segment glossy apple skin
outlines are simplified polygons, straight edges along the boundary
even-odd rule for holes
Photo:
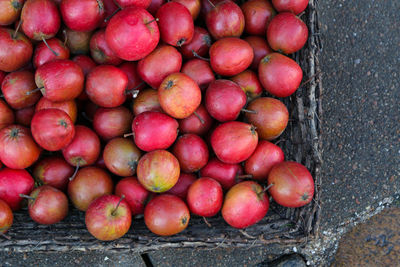
[[[245,92],[246,95],[248,100],[251,100],[260,96],[261,96],[262,92],[263,92],[263,88],[258,78],[256,73],[248,69],[243,72],[238,74],[231,78],[232,81],[239,85],[241,89]]]
[[[92,130],[85,126],[79,125],[75,125],[75,135],[71,142],[61,151],[66,161],[73,166],[86,166],[95,163],[100,153],[100,142],[99,138]]]
[[[127,233],[131,225],[132,215],[128,204],[126,200],[121,201],[118,207],[117,207],[120,197],[113,195],[109,195],[100,197],[91,203],[91,204],[86,212],[85,219],[86,226],[89,232],[96,238],[103,241],[109,241],[117,239],[121,237]]]
[[[253,124],[257,128],[256,130],[260,138],[267,140],[272,140],[278,137],[282,134],[286,127],[288,123],[289,117],[289,113],[285,105],[279,100],[272,98],[267,97],[263,97],[254,100],[249,104],[247,108],[257,112],[257,114],[246,113],[246,117],[249,123]]]
[[[192,17],[193,21],[195,21],[199,15],[201,7],[201,1],[199,0],[174,0],[172,1],[180,3],[183,5],[188,9]]]
[[[29,71],[17,71],[8,74],[4,79],[1,85],[1,89],[5,99],[10,106],[14,109],[19,109],[26,108],[32,106],[39,100],[41,96],[40,92],[35,92],[31,94],[29,92],[36,88],[36,86],[33,73]]]
[[[273,53],[264,57],[260,62],[258,72],[259,79],[262,85],[266,91],[275,96],[280,97],[287,97],[291,95],[296,91],[300,84],[303,77],[303,73],[301,68],[295,61],[290,58],[285,56],[278,53]]]
[[[241,6],[245,19],[245,32],[250,35],[260,35],[265,36],[267,28],[269,23],[276,14],[276,12],[271,4],[268,0],[251,0],[244,2]]]
[[[71,29],[77,31],[91,31],[98,27],[102,22],[105,15],[105,11],[104,6],[102,1],[92,0],[62,0],[60,6],[60,12],[62,16],[64,23]]]
[[[29,108],[20,109],[15,111],[15,120],[16,124],[23,125],[21,126],[29,127],[31,123],[31,121],[35,112],[35,107],[27,107]]]
[[[209,151],[207,145],[204,140],[200,137],[194,134],[185,134],[178,138],[173,147],[172,152],[179,161],[180,167],[183,172],[195,172],[199,170],[207,164],[209,156]]]
[[[141,155],[141,151],[137,147],[132,140],[124,138],[115,138],[108,142],[104,149],[103,154],[104,161],[106,166],[109,171],[119,176],[125,177],[135,175],[138,162]]]
[[[220,79],[215,81],[210,84],[206,91],[205,100],[205,105],[210,115],[217,120],[221,122],[231,121],[236,120],[239,115],[241,110],[246,104],[247,99],[244,90],[236,83],[232,81]]]
[[[307,8],[309,0],[272,0],[272,3],[278,12],[284,12],[286,11],[291,12],[297,15],[304,11]]]
[[[21,202],[23,199],[18,194],[25,194],[29,195],[32,190],[33,190],[34,186],[34,181],[31,175],[27,171],[22,169],[20,170],[6,168],[0,169],[0,199],[6,202],[13,211],[18,211],[21,207]]]
[[[203,91],[208,87],[211,82],[215,81],[215,76],[211,68],[210,63],[204,60],[199,59],[195,58],[197,59],[192,59],[186,62],[183,66],[181,70],[181,72],[187,75],[191,78],[198,84],[199,88]]]
[[[165,78],[170,74],[180,71],[182,64],[182,56],[177,49],[172,46],[166,45],[161,45],[144,58],[139,61],[137,68],[139,74],[142,80],[152,87],[152,88],[157,89]]]
[[[190,43],[193,37],[194,33],[194,25],[193,20],[191,14],[187,8],[183,4],[175,2],[167,2],[158,9],[156,16],[159,20],[158,23],[160,31],[161,38],[164,42],[173,46],[177,46],[179,47],[185,44]]]
[[[207,177],[203,177],[196,180],[189,188],[187,195],[187,201],[190,212],[199,216],[208,217],[212,217],[216,215],[220,210],[222,206],[223,200],[223,191],[221,185],[215,180],[211,178]]]
[[[0,130],[4,128],[9,125],[13,124],[15,120],[15,117],[12,109],[1,99],[0,100]]]
[[[218,74],[225,76],[233,76],[242,72],[249,67],[253,60],[254,56],[252,47],[245,41],[241,39],[232,37],[227,37],[229,38],[224,38],[217,41],[212,45],[209,52],[210,54],[210,60],[211,68]]]
[[[243,167],[239,164],[233,164],[225,163],[216,158],[212,158],[214,159],[210,159],[206,166],[200,170],[200,176],[205,177],[209,177],[214,179],[219,182],[224,190],[228,190],[238,182],[237,176],[243,174]]]
[[[225,0],[216,4],[214,8],[209,11],[206,16],[206,22],[207,28],[213,38],[217,40],[222,38],[229,37],[239,37],[242,35],[245,25],[245,18],[243,13],[239,6],[233,2],[229,0]]]
[[[155,16],[158,10],[166,1],[164,0],[152,0],[148,8],[147,7],[147,11],[152,15]]]
[[[193,51],[198,55],[202,57],[208,56],[207,55],[212,42],[211,36],[207,30],[201,27],[195,26],[194,29],[194,34],[192,39],[191,42],[184,45],[179,48],[179,50],[185,59],[190,59],[195,58]]]
[[[280,13],[273,18],[270,23],[267,30],[267,39],[269,44],[273,50],[287,54],[293,53],[299,50],[304,46],[307,41],[308,37],[308,29],[306,24],[299,18],[292,13],[288,12]]]
[[[67,45],[70,50],[71,54],[86,54],[89,52],[90,48],[90,41],[92,34],[92,32],[88,32],[74,31],[68,28],[63,29],[65,32],[67,40]]]
[[[160,104],[162,108],[166,113],[175,118],[180,119],[185,118],[189,116],[197,109],[201,102],[201,91],[199,87],[195,81],[185,74],[181,73],[174,73],[167,76],[163,81],[158,89],[158,93]]]
[[[83,90],[84,84],[84,75],[82,70],[79,65],[74,62],[70,60],[55,60],[46,63],[37,69],[35,75],[35,81],[38,88],[43,87],[41,91],[44,97],[51,101],[58,102],[72,100],[79,96]]]
[[[0,25],[9,25],[13,23],[19,18],[22,8],[24,4],[25,0],[0,0]]]
[[[151,151],[159,149],[166,149],[173,144],[177,137],[177,130],[179,125],[177,121],[169,116],[163,113],[152,111],[149,111],[138,114],[134,119],[132,123],[132,131],[134,135],[134,140],[136,144],[141,150],[146,151]]]
[[[41,42],[36,46],[33,57],[33,63],[36,68],[37,68],[48,62],[52,61],[56,59],[69,59],[70,53],[68,47],[62,42],[58,39],[56,38],[52,38],[46,41],[49,46],[58,54],[58,56],[54,55],[54,53],[46,46],[44,42]]]
[[[68,145],[72,140],[75,134],[75,128],[73,123],[68,114],[61,110],[57,109],[44,109],[36,112],[32,119],[31,125],[31,129],[32,135],[37,143],[43,148],[49,151],[57,151],[62,149]]]
[[[65,192],[70,178],[74,172],[74,168],[67,163],[62,157],[55,157],[53,156],[51,157],[44,158],[36,163],[33,170],[33,176],[36,181],[43,184],[51,186]]]
[[[34,198],[28,200],[28,209],[30,217],[37,223],[47,225],[54,224],[62,220],[67,216],[68,212],[68,200],[65,194],[61,191],[55,188],[48,185],[44,185],[35,189],[31,192],[30,196]]]
[[[124,195],[133,216],[145,213],[144,212],[144,209],[151,194],[151,193],[142,186],[139,182],[136,177],[125,177],[118,182],[115,188],[115,195],[120,196]]]
[[[98,108],[95,113],[93,119],[93,128],[98,135],[104,140],[109,140],[116,137],[123,136],[123,134],[129,133],[132,124],[133,116],[131,112],[124,106],[120,106],[115,108]]]
[[[188,225],[190,218],[190,213],[188,208],[184,201],[178,197],[173,195],[168,194],[164,194],[158,196],[154,198],[146,205],[144,213],[144,220],[146,225],[149,230],[157,235],[164,236],[169,236],[177,234],[184,230]]]
[[[314,194],[314,180],[307,168],[299,163],[291,161],[286,161],[273,166],[268,176],[268,184],[274,184],[269,190],[269,192],[275,201],[282,206],[294,208],[303,206],[311,202]]]
[[[161,193],[167,191],[173,187],[177,183],[180,173],[180,169],[179,162],[175,156],[169,152],[165,150],[156,150],[146,154],[140,158],[139,163],[137,167],[137,173],[138,181],[149,191],[157,193]]]
[[[268,141],[260,140],[258,144],[256,149],[252,155],[245,161],[244,168],[246,173],[252,175],[252,179],[262,182],[268,178],[268,175],[273,166],[284,161],[284,153],[280,147]]]
[[[0,159],[4,165],[10,168],[15,169],[23,169],[28,167],[38,160],[41,151],[40,147],[34,142],[31,133],[29,129],[22,126],[16,125],[10,125],[0,130]]]
[[[143,82],[138,72],[137,67],[137,62],[125,62],[120,65],[117,67],[121,70],[127,75],[128,81],[127,89],[129,90],[133,89],[140,90],[144,89],[146,85]]]
[[[11,228],[13,221],[13,214],[11,209],[8,204],[4,201],[0,199],[0,234],[4,234],[5,233]]]
[[[151,2],[151,0],[115,0],[116,3],[119,7],[124,8],[131,6],[133,6],[146,9],[150,4]]]
[[[68,195],[73,205],[78,209],[82,211],[86,211],[92,201],[99,197],[104,195],[108,195],[112,194],[113,190],[113,182],[109,174],[105,170],[95,167],[86,167],[79,170],[76,175],[74,179],[69,182],[68,187]]]
[[[134,61],[142,59],[154,50],[159,42],[160,36],[158,25],[153,16],[144,9],[133,7],[128,7],[113,16],[106,28],[106,39],[107,43],[117,56],[128,61]]]
[[[90,49],[91,55],[93,59],[97,64],[101,64],[118,65],[122,63],[122,59],[121,59],[115,55],[115,54],[107,44],[105,38],[105,31],[104,29],[100,29],[100,30],[94,33],[91,38],[90,43]]]
[[[31,39],[36,40],[49,39],[55,36],[58,31],[60,27],[60,17],[59,13],[58,8],[55,2],[51,0],[27,0],[22,8],[21,17],[22,22],[21,27],[22,31]]]
[[[206,134],[210,130],[212,125],[214,121],[203,104],[200,104],[198,108],[194,112],[200,117],[197,117],[194,113],[188,117],[179,121],[179,128],[180,132],[185,134],[187,133],[196,134],[201,136]],[[198,118],[201,117],[202,121]]]
[[[258,70],[259,64],[262,58],[263,58],[268,54],[273,53],[273,51],[269,46],[266,40],[265,39],[258,36],[248,36],[243,39],[247,42],[248,42],[253,49],[254,56],[253,61],[250,66],[251,69],[257,72]]]
[[[263,187],[253,181],[244,181],[232,187],[225,196],[224,203],[221,212],[225,221],[232,227],[242,229],[257,223],[266,215],[269,208],[269,200],[267,194],[263,191]]]
[[[44,97],[42,97],[38,102],[35,107],[35,111],[37,112],[44,109],[48,109],[53,108],[61,110],[68,114],[68,115],[74,124],[75,123],[77,118],[77,112],[78,112],[76,103],[74,100],[70,100],[59,102],[53,102],[49,100]]]
[[[30,41],[26,36],[21,33],[17,33],[16,38],[13,38],[14,30],[9,29],[0,27],[0,47],[2,48],[0,51],[0,71],[10,72],[18,70],[29,62],[32,56],[33,52],[33,47]]]
[[[197,179],[197,178],[194,174],[186,173],[181,172],[178,181],[170,190],[166,191],[166,193],[174,195],[179,197],[183,200],[185,201],[186,199],[188,190],[191,184],[193,184]]]
[[[158,95],[158,91],[153,89],[148,88],[148,89],[141,90],[135,99],[134,99],[132,108],[133,110],[134,115],[136,116],[141,113],[148,111],[152,111],[163,112],[163,111],[159,102]]]
[[[218,126],[214,131],[211,136],[211,145],[216,155],[220,160],[224,162],[233,164],[241,162],[249,158],[256,148],[258,141],[258,135],[253,126],[249,124],[243,122],[235,121],[227,122]]]

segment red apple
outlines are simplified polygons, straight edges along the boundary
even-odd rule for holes
[[[20,194],[30,194],[34,187],[34,181],[31,175],[27,171],[22,169],[20,170],[5,168],[0,171],[0,199],[6,202],[13,211],[18,211],[21,207],[22,197],[21,199]]]
[[[67,45],[70,50],[71,54],[85,54],[89,52],[90,48],[90,41],[92,34],[92,32],[88,32],[74,31],[68,28],[64,28],[66,29],[63,29],[64,37],[66,40]]]
[[[93,119],[93,128],[100,137],[105,140],[109,140],[115,137],[123,136],[124,134],[129,133],[132,124],[133,116],[131,112],[124,106],[113,108],[98,108],[95,113]]]
[[[233,164],[225,163],[221,161],[216,158],[210,160],[205,167],[200,170],[200,176],[205,177],[209,177],[214,179],[219,182],[224,190],[228,190],[238,182],[240,178],[243,173],[243,167],[239,164]]]
[[[13,214],[11,209],[8,204],[4,201],[0,199],[0,235],[5,233],[11,228],[13,221]]]
[[[104,241],[109,241],[117,239],[121,237],[127,233],[131,225],[132,216],[130,210],[128,203],[123,199],[117,196],[111,195],[100,197],[91,203],[85,215],[85,223],[88,230],[95,238]]]
[[[64,23],[71,29],[77,31],[91,31],[98,27],[102,22],[104,18],[105,14],[104,6],[102,0],[62,0],[60,6],[60,10]]]
[[[211,178],[207,177],[202,177],[195,181],[189,188],[187,195],[187,201],[190,212],[199,216],[210,217],[214,216],[218,213],[222,206],[223,198],[223,193],[221,185],[215,180]]]
[[[90,49],[91,55],[93,59],[97,64],[101,64],[118,65],[122,63],[122,59],[121,59],[115,55],[115,54],[107,44],[106,42],[105,35],[105,31],[104,29],[100,29],[100,30],[94,33],[91,38],[90,43]]]
[[[187,75],[195,81],[198,85],[201,90],[205,90],[209,85],[211,82],[215,81],[215,77],[210,65],[207,61],[199,59],[193,59],[188,61],[182,66],[181,72]]]
[[[181,172],[177,183],[173,186],[170,190],[166,191],[166,193],[178,196],[179,197],[184,200],[186,200],[188,190],[191,184],[197,180],[197,178],[194,174],[190,174]]]
[[[8,73],[4,73],[6,72],[0,70],[0,85],[2,83],[4,79],[7,74]]]
[[[176,196],[167,194],[163,194],[165,195],[160,195],[154,198],[149,202],[145,208],[144,215],[144,220],[146,225],[149,230],[157,235],[164,236],[170,236],[179,233],[184,230],[188,226],[190,218],[190,213],[188,208],[183,200]]]
[[[105,18],[102,22],[100,26],[102,28],[107,26],[110,19],[114,14],[120,10],[120,9],[114,1],[115,0],[102,0],[104,8],[104,18]]]
[[[120,8],[124,8],[132,6],[146,9],[150,4],[151,2],[151,0],[115,0],[115,2]]]
[[[199,170],[207,164],[209,156],[209,151],[207,145],[204,140],[200,137],[194,134],[185,134],[178,138],[173,147],[172,152],[178,160],[180,165],[181,170],[185,172],[195,172]]]
[[[195,55],[198,56],[203,57],[207,55],[212,42],[211,37],[207,30],[203,28],[196,26],[194,28],[194,34],[192,39],[191,42],[181,46],[179,50],[186,59],[190,59],[195,57]]]
[[[61,157],[55,156],[44,158],[36,163],[33,170],[33,176],[36,181],[43,184],[51,186],[63,191],[66,191],[69,179],[74,173],[74,169]]]
[[[24,4],[25,0],[0,0],[0,25],[9,25],[13,23],[19,18],[21,11],[22,8]],[[1,225],[0,228],[1,230]]]
[[[244,2],[241,6],[245,19],[245,32],[250,35],[260,35],[265,36],[267,28],[271,19],[275,16],[276,12],[271,4],[268,0],[251,0]]]
[[[70,52],[67,46],[57,38],[53,38],[46,41],[48,46],[53,50],[49,49],[44,42],[41,42],[36,46],[33,57],[33,63],[36,68],[37,68],[48,62],[52,61],[56,59],[69,59],[70,53]]]
[[[117,67],[121,70],[126,74],[128,79],[128,83],[127,87],[128,91],[126,92],[132,91],[132,94],[138,92],[134,90],[139,90],[139,91],[145,88],[145,84],[142,80],[138,72],[137,67],[137,62],[125,62],[120,65]]]
[[[297,15],[304,11],[308,5],[309,0],[272,0],[272,3],[279,13],[280,12],[284,12],[286,11],[291,12]]]
[[[254,100],[248,105],[248,109],[256,112],[255,114],[251,113],[246,113],[246,117],[249,122],[256,127],[256,130],[260,138],[268,140],[272,140],[278,137],[282,134],[286,127],[288,123],[289,118],[289,114],[287,109],[285,105],[279,100],[272,98],[267,97],[263,97]]]
[[[68,114],[68,115],[73,123],[75,123],[77,118],[77,112],[78,112],[76,103],[74,100],[70,100],[59,102],[53,102],[49,100],[44,97],[42,97],[36,105],[35,110],[37,112],[44,109],[50,109],[52,108],[61,110]]]
[[[152,192],[159,193],[167,191],[173,187],[177,183],[180,173],[179,162],[174,155],[169,152],[165,150],[156,150],[143,155],[140,159],[137,168],[137,176],[140,183],[148,190]]]
[[[90,57],[85,55],[78,55],[71,59],[73,61],[79,65],[82,69],[83,72],[85,76],[94,68],[98,65],[93,61],[94,60]]]
[[[179,128],[180,132],[186,134],[186,133],[190,133],[199,135],[203,135],[207,133],[211,128],[211,125],[212,127],[214,121],[212,117],[211,117],[206,109],[203,104],[200,104],[193,114],[186,118],[181,120],[179,120]]]
[[[158,10],[166,1],[164,0],[152,0],[148,8],[147,7],[147,11],[152,15],[155,16]]]
[[[245,70],[244,72],[240,73],[235,76],[231,78],[232,81],[239,85],[242,90],[246,93],[248,101],[249,100],[251,100],[260,96],[262,95],[263,89],[259,80],[258,79],[257,74],[250,70]]]
[[[199,0],[172,0],[172,1],[180,3],[186,7],[189,11],[192,17],[192,18],[194,22],[197,18],[200,12],[201,6],[201,1]]]
[[[132,215],[136,215],[143,214],[145,206],[148,200],[151,195],[151,193],[144,188],[138,181],[136,177],[127,177],[120,180],[117,184],[115,190],[115,194],[121,197],[123,194],[125,197],[125,199],[129,205]]]
[[[148,88],[150,89],[141,90],[133,102],[133,107],[132,107],[134,115],[136,116],[141,113],[148,111],[152,111],[163,112],[163,111],[160,105],[158,97],[158,91]]]
[[[13,124],[15,120],[15,118],[14,114],[12,110],[4,101],[0,99],[0,130],[4,128],[9,125]]]
[[[254,56],[253,61],[250,66],[251,70],[258,71],[259,64],[262,58],[263,58],[268,54],[273,53],[273,51],[269,46],[266,40],[265,39],[258,36],[247,36],[247,37],[243,39],[250,44],[250,45],[253,49]]]
[[[31,121],[34,115],[35,111],[35,107],[34,106],[22,109],[20,109],[15,111],[15,123],[26,127],[30,127]]]
[[[235,228],[245,228],[257,223],[266,215],[269,208],[269,200],[267,195],[259,184],[253,181],[244,181],[232,187],[226,194],[221,212],[224,219],[229,225]]]

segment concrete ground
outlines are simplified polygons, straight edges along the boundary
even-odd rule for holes
[[[354,225],[363,221],[382,210],[386,206],[398,199],[400,188],[400,10],[400,1],[380,0],[361,0],[357,1],[341,0],[319,1],[319,10],[324,47],[322,52],[324,125],[323,126],[323,207],[320,238],[310,242],[305,247],[294,249],[306,257],[310,265],[327,266],[334,261],[334,257],[340,237]],[[275,246],[262,248],[252,248],[248,250],[229,249],[203,250],[181,249],[165,250],[149,253],[145,259],[148,266],[262,266],[280,254],[290,253]],[[0,253],[0,266],[145,266],[141,255],[119,255],[102,253],[24,254],[16,254]]]

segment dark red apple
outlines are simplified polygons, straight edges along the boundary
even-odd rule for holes
[[[207,133],[210,129],[213,124],[214,121],[212,117],[211,117],[206,109],[203,104],[200,104],[193,114],[186,118],[181,120],[179,120],[179,128],[180,132],[186,134],[186,133],[190,133],[199,135],[203,135]]]
[[[192,39],[191,42],[184,45],[180,47],[179,51],[181,52],[184,58],[189,59],[193,58],[197,56],[203,57],[207,55],[212,42],[211,37],[207,30],[201,27],[195,26],[194,29],[194,34]]]
[[[134,137],[134,141],[139,148],[144,151],[151,151],[159,149],[166,149],[172,145],[176,139],[178,134],[177,131],[179,125],[177,121],[169,116],[163,113],[152,111],[147,111],[142,113],[141,113],[135,117],[132,123],[132,129]]]
[[[135,174],[139,159],[141,155],[141,151],[137,147],[132,140],[123,138],[115,138],[108,142],[104,149],[103,154],[104,161],[106,166],[109,171],[116,175],[124,177],[131,176]]]
[[[52,61],[56,59],[69,59],[70,53],[70,52],[67,46],[57,38],[52,38],[48,40],[47,39],[47,44],[52,50],[49,49],[44,42],[41,42],[36,46],[33,57],[33,63],[36,68],[37,68],[48,62]],[[57,55],[54,54],[56,53]]]
[[[119,10],[120,9],[114,1],[115,0],[102,0],[104,8],[104,18],[105,18],[102,22],[100,26],[102,28],[107,26],[109,21],[113,15],[115,15]]]
[[[102,0],[62,0],[60,6],[60,10],[64,23],[71,29],[75,31],[91,31],[97,28],[101,24],[103,19],[104,19],[105,13],[104,5]]]
[[[132,95],[134,95],[137,91],[134,90],[139,90],[139,91],[145,88],[145,84],[142,80],[138,72],[137,67],[137,62],[125,62],[120,65],[117,67],[121,70],[126,74],[128,79],[128,83],[127,87],[128,91],[132,91]]]
[[[74,62],[70,60],[55,60],[46,63],[37,69],[35,75],[35,80],[36,84],[42,93],[44,97],[51,101],[58,102],[70,100],[74,99],[81,94],[84,86],[84,75],[82,70],[79,65]]]
[[[37,182],[42,184],[49,185],[63,191],[66,191],[69,179],[74,173],[74,169],[61,157],[56,156],[56,157],[52,156],[52,157],[43,158],[35,164],[32,174],[34,178]]]
[[[15,120],[15,118],[14,114],[12,110],[4,101],[0,99],[0,130],[4,128],[9,125],[13,124]]]
[[[79,125],[75,125],[75,135],[71,142],[62,150],[63,155],[66,161],[71,165],[80,167],[90,165],[95,163],[100,153],[100,142],[99,138],[92,130],[85,126]]]
[[[251,0],[244,2],[241,6],[245,19],[245,32],[250,35],[260,35],[265,36],[268,25],[271,20],[275,16],[276,12],[271,4],[268,0]]]
[[[35,108],[34,106],[26,108],[22,109],[20,109],[15,111],[15,120],[16,124],[23,125],[21,126],[29,127],[31,123],[31,121],[35,112]]]
[[[293,53],[299,50],[304,46],[307,41],[308,37],[308,29],[306,24],[302,20],[292,13],[288,12],[280,13],[273,18],[270,23],[267,30],[267,39],[269,44],[273,50],[277,51],[282,53],[289,54]]]
[[[254,56],[253,61],[250,66],[251,69],[257,72],[258,72],[259,62],[260,64],[261,59],[265,57],[268,54],[273,53],[273,51],[269,46],[266,40],[265,39],[258,36],[248,36],[243,39],[247,42],[248,42],[253,49]]]
[[[40,147],[34,142],[31,133],[29,129],[22,126],[16,125],[10,125],[0,130],[0,159],[4,165],[10,168],[15,169],[23,169],[28,167],[38,160],[41,151]]]
[[[20,170],[5,168],[0,170],[0,199],[6,202],[13,211],[18,211],[21,207],[21,203],[23,199],[20,196],[20,194],[30,194],[34,187],[34,181],[31,175],[27,171],[22,169]]]
[[[191,14],[187,8],[183,4],[175,2],[167,2],[158,9],[156,16],[159,20],[158,23],[160,31],[162,41],[173,46],[177,46],[179,47],[185,44],[190,43],[193,37],[194,33],[194,25],[193,20]]]
[[[232,37],[228,37],[219,40],[212,45],[209,52],[210,54],[210,61],[212,69],[218,74],[225,76],[232,76],[238,74],[248,68],[252,62],[254,56],[252,47],[245,41],[241,39]]]
[[[240,178],[243,173],[243,167],[239,164],[233,164],[225,163],[221,161],[216,158],[212,158],[207,164],[207,165],[200,170],[200,177],[209,177],[214,179],[219,182],[224,190],[228,190],[229,189],[238,182],[240,181]]]
[[[188,208],[184,201],[178,197],[173,195],[168,194],[164,194],[156,197],[151,200],[150,201],[145,208],[144,215],[144,220],[146,225],[149,230],[157,235],[164,236],[169,236],[177,234],[184,230],[188,226],[190,218],[190,213]]]
[[[231,121],[236,120],[242,110],[246,104],[247,99],[246,94],[238,84],[229,80],[220,79],[211,83],[206,91],[205,100],[205,105],[210,115],[217,120],[221,122]]]
[[[165,150],[156,150],[143,155],[140,159],[137,168],[137,173],[138,181],[149,191],[157,193],[161,193],[167,191],[173,187],[177,183],[180,173],[179,162],[174,155],[169,152]]]
[[[6,72],[0,70],[0,85],[2,83],[4,79],[7,74]]]
[[[192,17],[192,18],[194,22],[197,18],[200,12],[201,6],[201,1],[199,0],[172,0],[172,1],[180,3],[186,7],[189,11]]]
[[[25,0],[0,0],[0,25],[9,25],[13,23],[19,18],[21,11],[22,8],[24,4]],[[1,225],[0,228],[1,230]]]
[[[39,187],[32,191],[29,197],[28,204],[28,209],[30,217],[37,223],[47,225],[54,224],[61,221],[67,216],[68,212],[68,200],[65,194],[61,191],[51,186],[47,185],[44,185]]]
[[[85,212],[88,208],[91,202],[97,198],[104,195],[108,195],[112,194],[113,190],[113,182],[109,174],[105,170],[95,167],[85,167],[78,171],[75,177],[69,182],[68,187],[68,195],[73,205],[78,209]]]
[[[1,235],[5,233],[11,228],[13,221],[13,214],[11,209],[8,204],[4,201],[0,199],[0,235]],[[0,6],[1,8],[1,4]]]
[[[55,2],[51,0],[27,0],[23,6],[20,18],[22,22],[21,27],[23,31],[30,39],[37,40],[44,40],[49,39],[55,36],[58,31],[60,27],[60,15],[57,6]]]
[[[134,61],[142,59],[154,50],[158,43],[160,38],[160,35],[157,23],[152,15],[142,8],[128,7],[113,16],[106,28],[106,39],[107,43],[117,56],[128,61]]]
[[[129,205],[132,215],[136,215],[143,214],[145,206],[151,194],[151,193],[144,188],[139,182],[136,177],[127,177],[120,180],[117,184],[115,190],[115,194],[121,197],[123,194],[125,197],[125,199]]]
[[[116,67],[111,65],[101,65],[94,68],[88,75],[86,81],[86,92],[88,95],[90,100],[99,106],[108,108],[117,107],[121,105],[125,102],[126,98],[125,92],[128,83],[128,79],[126,75],[123,71]]]
[[[188,61],[182,66],[181,72],[187,75],[195,81],[198,85],[201,90],[205,90],[211,82],[215,81],[215,77],[210,65],[207,61],[199,59],[193,59]]]
[[[15,33],[15,31],[10,29],[0,27],[0,47],[3,49],[0,49],[0,71],[10,72],[15,71],[19,69],[28,63],[31,59],[33,51],[33,47],[30,41],[26,36],[21,33]]]
[[[260,140],[258,144],[256,149],[252,155],[245,161],[244,167],[246,173],[252,175],[252,178],[261,182],[266,180],[271,169],[275,165],[279,163],[284,161],[284,153],[280,147],[270,142],[264,140]]]
[[[264,57],[260,62],[258,72],[258,76],[261,83],[265,90],[271,94],[278,97],[286,97],[292,95],[296,91],[300,84],[303,77],[303,73],[301,67],[292,59],[281,54],[277,53],[273,53]]]
[[[249,122],[256,127],[256,131],[261,139],[272,140],[280,136],[285,129],[288,123],[289,118],[289,114],[287,109],[285,105],[279,100],[272,98],[267,97],[263,97],[254,100],[248,105],[248,109],[256,112],[255,114],[251,113],[246,113],[246,117]]]
[[[98,65],[93,61],[94,60],[90,57],[85,55],[78,55],[71,59],[73,61],[79,65],[82,69],[83,72],[85,76],[94,68]]]
[[[127,233],[131,225],[132,215],[128,203],[120,197],[112,195],[100,197],[91,203],[85,215],[85,223],[88,230],[95,238],[104,241],[109,241],[117,239],[121,237]]]
[[[76,103],[74,100],[70,100],[59,102],[53,102],[49,100],[44,97],[42,97],[36,105],[35,110],[37,112],[44,109],[58,109],[63,111],[68,114],[68,115],[73,123],[75,123],[77,118],[77,112],[78,112]]]
[[[181,172],[177,183],[173,186],[170,190],[166,191],[166,193],[178,196],[179,197],[184,200],[186,200],[188,190],[191,184],[197,180],[197,177],[193,174],[185,173]]]
[[[155,16],[158,10],[166,1],[167,0],[152,0],[148,8],[147,7],[147,11],[152,15]]]
[[[205,19],[208,30],[213,38],[217,40],[222,38],[229,37],[239,37],[242,35],[245,25],[245,18],[243,13],[239,6],[234,2],[229,0],[225,0],[217,3],[207,14]]]
[[[140,8],[144,8],[145,9],[150,5],[151,1],[152,0],[115,0],[115,2],[120,8],[124,8],[132,6]]]
[[[227,122],[218,126],[214,131],[211,136],[211,145],[217,157],[222,161],[226,163],[231,163],[233,164],[241,162],[249,158],[256,148],[258,141],[258,135],[256,131],[254,126],[243,122],[235,121]]]
[[[250,70],[245,70],[244,72],[240,73],[235,76],[231,78],[231,80],[240,86],[242,90],[246,93],[248,101],[249,100],[251,100],[260,96],[262,95],[263,89],[259,80],[258,79],[257,74]]]
[[[223,191],[221,185],[215,180],[211,178],[207,177],[202,177],[195,181],[189,188],[187,195],[187,201],[190,212],[199,216],[208,217],[212,217],[216,215],[222,207],[223,199]]]
[[[150,89],[141,90],[133,102],[133,107],[132,107],[134,115],[136,116],[141,113],[148,111],[152,111],[163,112],[163,111],[160,105],[158,97],[158,91],[148,88]]]
[[[268,176],[268,184],[271,185],[269,192],[275,201],[282,206],[294,208],[303,206],[311,202],[314,194],[314,180],[307,168],[299,163],[291,161],[286,161],[273,166]]]
[[[183,172],[195,172],[201,169],[207,164],[209,156],[209,151],[207,145],[203,139],[197,135],[193,134],[185,134],[178,138],[173,147],[172,152],[179,161],[180,167]]]
[[[286,11],[291,12],[297,15],[304,11],[308,5],[309,0],[272,0],[272,3],[278,12],[284,12]]]
[[[10,106],[14,109],[21,109],[33,106],[40,98],[41,96],[40,92],[35,92],[31,93],[32,90],[36,88],[34,76],[33,72],[27,71],[17,71],[8,74],[4,79],[1,85],[1,89],[5,99]]]
[[[142,80],[144,81],[154,89],[158,89],[163,80],[170,74],[180,71],[182,64],[182,56],[177,49],[172,46],[166,45],[161,45],[144,58],[139,61],[137,67],[138,72]]]
[[[130,131],[132,123],[133,117],[132,113],[124,106],[113,108],[98,108],[95,113],[93,119],[93,128],[100,137],[105,140],[109,140],[115,137],[122,136]]]
[[[118,65],[122,63],[122,59],[121,59],[115,55],[115,54],[107,44],[106,42],[105,35],[105,29],[100,29],[100,30],[94,33],[91,38],[90,43],[90,49],[91,55],[93,59],[97,64],[101,64]]]
[[[257,223],[266,215],[269,208],[269,200],[267,195],[264,191],[262,186],[253,181],[244,181],[232,187],[225,196],[224,203],[221,211],[224,219],[229,225],[235,228],[245,228]]]
[[[166,113],[175,118],[180,119],[185,118],[189,116],[197,109],[201,102],[201,91],[199,87],[195,81],[185,74],[181,73],[174,73],[167,76],[163,81],[160,86],[158,90],[159,99],[161,107]]]
[[[64,37],[66,40],[67,45],[70,50],[71,54],[85,54],[89,52],[90,48],[90,41],[92,34],[92,32],[88,32],[74,31],[68,28],[64,28],[66,29],[63,29]]]

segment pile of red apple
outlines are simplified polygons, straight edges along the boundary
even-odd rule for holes
[[[269,207],[269,194],[278,204],[288,207],[299,207],[310,203],[314,193],[314,181],[307,168],[297,162],[285,161],[281,148],[273,143],[285,130],[289,118],[288,109],[278,98],[290,96],[298,89],[303,77],[302,69],[289,55],[301,49],[308,39],[308,28],[298,15],[307,7],[307,0],[251,0],[240,5],[229,0],[90,0],[0,0],[0,82],[1,86],[0,115],[0,234],[4,234],[11,226],[13,219],[12,211],[20,210],[26,198],[30,218],[40,224],[54,224],[64,219],[68,213],[69,200],[78,210],[86,212],[86,226],[91,234],[101,240],[113,240],[121,237],[131,228],[132,216],[144,216],[144,221],[149,230],[158,235],[173,235],[185,230],[192,215],[206,217],[216,216],[221,212],[223,219],[232,227],[245,228],[258,222],[266,215]]]

